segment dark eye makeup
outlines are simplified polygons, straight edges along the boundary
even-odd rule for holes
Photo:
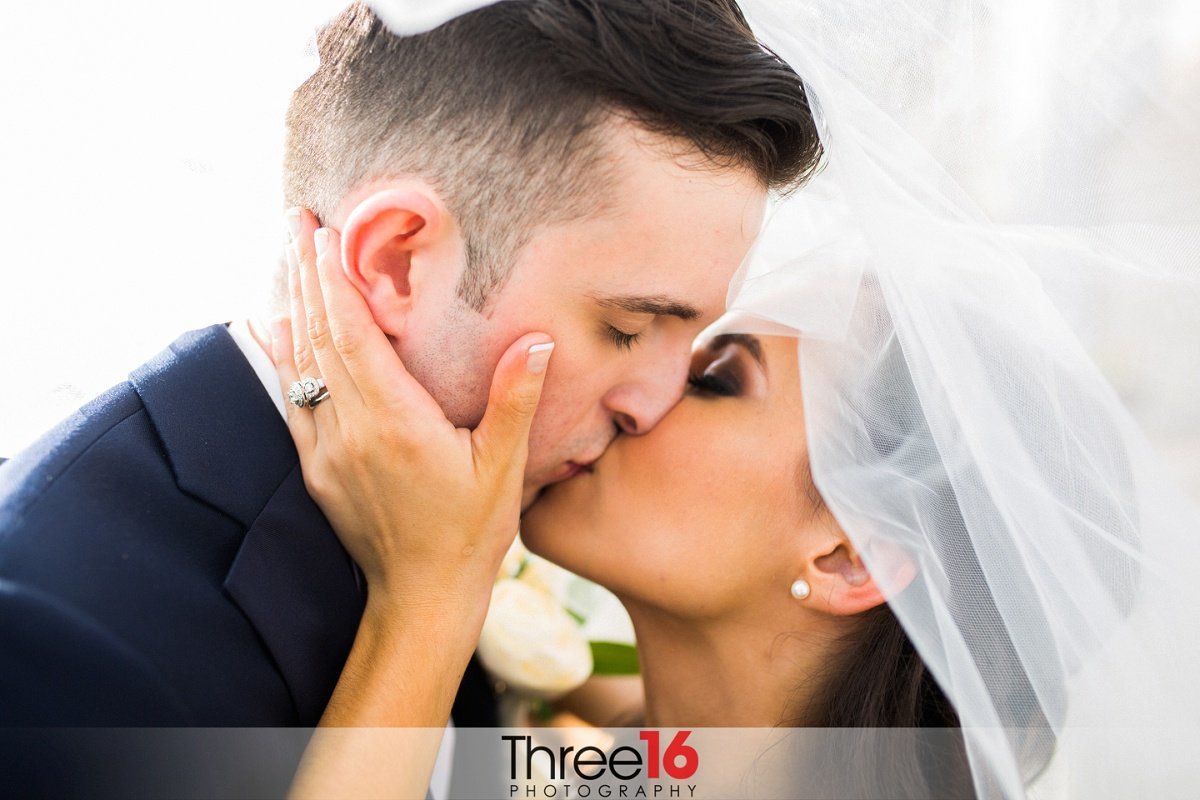
[[[688,377],[688,387],[694,394],[712,397],[733,397],[741,395],[744,389],[745,354],[743,349],[733,343],[708,351],[707,358],[694,362]]]
[[[709,397],[735,397],[745,395],[755,383],[754,376],[758,369],[765,370],[762,348],[758,338],[745,334],[726,334],[714,338],[704,349],[694,356],[688,380],[689,390],[692,394]]]
[[[707,371],[701,375],[690,374],[688,378],[688,385],[696,394],[714,396],[728,397],[740,395],[741,389],[741,381],[727,369],[718,371]]]

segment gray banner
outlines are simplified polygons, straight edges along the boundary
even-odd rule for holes
[[[495,729],[455,728],[450,797],[464,799],[583,800],[617,798],[939,798],[972,796],[958,731],[922,729],[697,729],[693,730],[562,728]],[[28,797],[163,798],[283,798],[313,732],[309,729],[80,729],[0,730],[0,785],[5,795]]]

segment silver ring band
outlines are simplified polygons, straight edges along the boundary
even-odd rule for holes
[[[288,391],[288,400],[298,408],[306,407],[311,408],[329,397],[329,393],[322,378],[318,377],[305,377],[291,384]]]

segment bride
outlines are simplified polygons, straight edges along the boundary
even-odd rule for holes
[[[1065,32],[1036,111],[1014,116],[1002,83],[980,81],[991,49],[974,46],[980,15],[837,3],[811,15],[801,4],[745,3],[766,41],[810,83],[822,114],[828,167],[808,188],[779,205],[730,291],[729,313],[696,344],[688,389],[673,411],[648,434],[618,437],[594,468],[546,490],[519,523],[527,547],[611,589],[630,611],[641,655],[647,725],[673,727],[961,728],[960,747],[936,760],[909,751],[887,773],[919,777],[897,793],[1020,798],[1035,778],[1054,796],[1189,796],[1197,786],[1187,758],[1200,730],[1200,701],[1190,679],[1199,663],[1196,508],[1172,488],[1130,416],[1080,340],[1077,309],[1154,292],[1167,303],[1194,294],[1196,184],[1123,144],[1130,99],[1107,103],[1127,63],[1099,58],[1077,68],[1070,47],[1096,55],[1123,27]],[[329,330],[317,347],[281,326],[273,350],[285,385],[297,378],[292,351],[311,349],[333,399],[312,410],[288,409],[307,484],[368,580],[369,599],[355,644],[321,725],[441,728],[484,619],[493,578],[516,531],[525,438],[545,372],[526,370],[527,354],[516,346],[499,360],[489,411],[476,432],[455,430],[405,371],[341,272],[337,231],[323,230],[291,256],[295,298],[291,331]],[[294,787],[297,795],[424,793],[437,744],[415,743],[403,758],[354,737],[318,736]],[[1161,103],[1143,108],[1162,148],[1194,141],[1195,117],[1185,103],[1156,118]],[[987,136],[1001,123],[1026,126],[1017,146]],[[1011,179],[986,211],[979,199],[998,173]],[[1141,171],[1118,170],[1105,181],[1113,162],[1136,157]]]

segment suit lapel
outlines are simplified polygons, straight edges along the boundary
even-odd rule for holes
[[[358,570],[307,493],[297,463],[250,527],[223,586],[257,629],[289,686],[301,725],[317,724],[349,653],[363,609],[365,594]]]
[[[160,436],[180,489],[235,518],[247,532],[223,584],[226,592],[255,627],[289,688],[301,725],[313,725],[319,719],[353,641],[365,596],[360,574],[303,486],[297,455],[283,420],[225,327],[219,325],[186,334],[130,376]]]
[[[249,528],[269,497],[299,460],[286,427],[248,362],[222,324],[184,334],[161,353],[129,376],[162,440],[181,490],[227,513]]]

